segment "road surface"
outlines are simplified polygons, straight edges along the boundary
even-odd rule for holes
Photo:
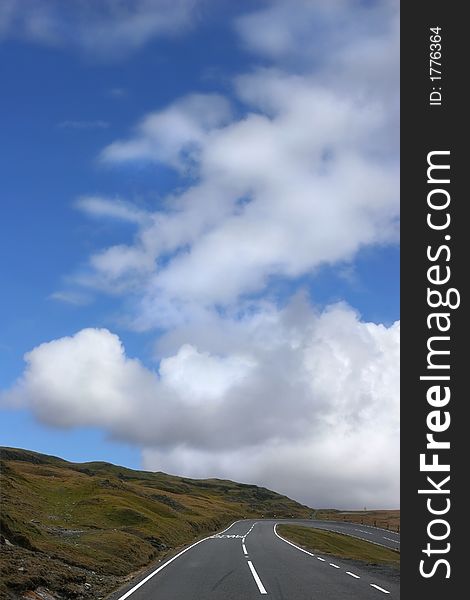
[[[349,535],[393,549],[400,550],[400,535],[395,532],[371,526],[338,521],[310,520],[294,520],[290,521],[282,521],[287,523],[329,530]]]
[[[233,524],[223,531],[195,543],[173,557],[157,565],[149,572],[113,596],[113,600],[225,600],[261,600],[265,598],[279,600],[378,600],[382,598],[399,599],[399,587],[397,580],[384,575],[376,574],[354,564],[304,551],[281,538],[276,529],[276,523],[288,523],[333,529],[375,541],[389,533],[373,528],[363,528],[374,532],[369,535],[354,530],[364,527],[348,523],[291,520],[287,521],[263,520],[243,520]]]

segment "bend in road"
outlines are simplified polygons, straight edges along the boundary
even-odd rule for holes
[[[268,520],[245,520],[234,523],[225,530],[197,542],[163,563],[138,582],[133,582],[125,592],[111,596],[116,600],[252,600],[264,597],[280,600],[310,600],[314,598],[324,600],[377,600],[386,595],[390,598],[399,598],[399,586],[397,582],[386,577],[373,575],[365,568],[351,567],[351,563],[308,552],[283,539],[276,532],[276,523],[287,523],[316,526],[318,522],[293,520],[284,521]]]

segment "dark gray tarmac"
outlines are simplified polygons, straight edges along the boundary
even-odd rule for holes
[[[383,530],[350,523],[319,521],[287,520],[266,520],[248,520],[238,521],[219,534],[215,534],[185,549],[169,559],[156,564],[153,568],[113,596],[113,600],[230,600],[250,600],[268,598],[279,600],[379,600],[383,597],[399,599],[399,579],[385,572],[376,571],[349,561],[343,561],[305,552],[280,538],[276,530],[276,523],[290,523],[338,531],[394,548],[399,547],[399,535]]]

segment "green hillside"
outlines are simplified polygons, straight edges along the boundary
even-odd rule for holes
[[[1,448],[1,537],[3,583],[0,588],[0,598],[46,598],[49,592],[52,598],[102,598],[131,574],[180,546],[217,530],[240,518],[279,517],[308,517],[313,513],[310,509],[265,488],[218,479],[195,480],[158,473],[133,470],[102,462],[72,463],[58,458],[20,449]]]

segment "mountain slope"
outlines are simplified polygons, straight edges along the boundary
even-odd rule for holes
[[[1,448],[1,524],[5,582],[0,592],[5,598],[21,598],[25,591],[43,587],[53,592],[56,598],[92,598],[101,596],[121,582],[123,577],[150,563],[172,549],[218,529],[239,518],[268,516],[305,518],[312,514],[310,509],[265,488],[218,479],[195,480],[158,473],[136,471],[102,462],[72,463],[59,458],[14,448]]]

